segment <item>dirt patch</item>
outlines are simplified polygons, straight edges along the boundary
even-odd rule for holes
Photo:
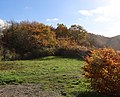
[[[60,97],[60,94],[58,92],[52,91],[46,91],[42,90],[42,88],[40,84],[25,84],[23,85],[0,85],[0,97]]]

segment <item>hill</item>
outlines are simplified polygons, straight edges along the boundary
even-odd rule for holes
[[[120,35],[113,37],[109,38],[111,37],[100,36],[102,35],[97,35],[89,33],[89,35],[91,39],[92,41],[93,39],[93,46],[97,48],[108,47],[112,48],[116,50],[120,50],[120,44],[119,46],[120,40]]]
[[[120,35],[116,36],[111,38],[110,39],[107,43],[106,45],[109,47],[112,47],[113,49],[120,50]]]

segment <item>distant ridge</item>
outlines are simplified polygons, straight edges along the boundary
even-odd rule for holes
[[[89,33],[90,38],[94,41],[93,45],[95,46],[93,47],[99,48],[108,47],[112,48],[116,50],[120,50],[120,35],[113,37],[109,38],[111,37],[100,36],[102,35],[97,35]]]
[[[120,50],[120,35],[116,36],[111,38],[110,39],[107,43],[106,45],[109,47],[111,47],[117,50]]]

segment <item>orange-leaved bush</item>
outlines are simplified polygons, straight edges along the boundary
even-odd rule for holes
[[[85,68],[83,68],[85,72],[84,74],[86,78],[90,79],[91,83],[91,87],[95,90],[99,92],[104,94],[109,95],[120,97],[120,53],[110,48],[99,48],[101,49],[91,51],[91,52],[90,56],[86,57],[86,60],[87,64],[83,67]]]

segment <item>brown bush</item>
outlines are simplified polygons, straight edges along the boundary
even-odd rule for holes
[[[116,51],[112,49],[104,48],[102,49],[100,49],[91,51],[91,56],[88,56],[86,59],[86,60],[88,64],[87,64],[84,66],[85,76],[86,77],[89,79],[91,79],[91,84],[92,88],[96,90],[101,93],[114,96],[120,97],[120,53],[119,53]]]

